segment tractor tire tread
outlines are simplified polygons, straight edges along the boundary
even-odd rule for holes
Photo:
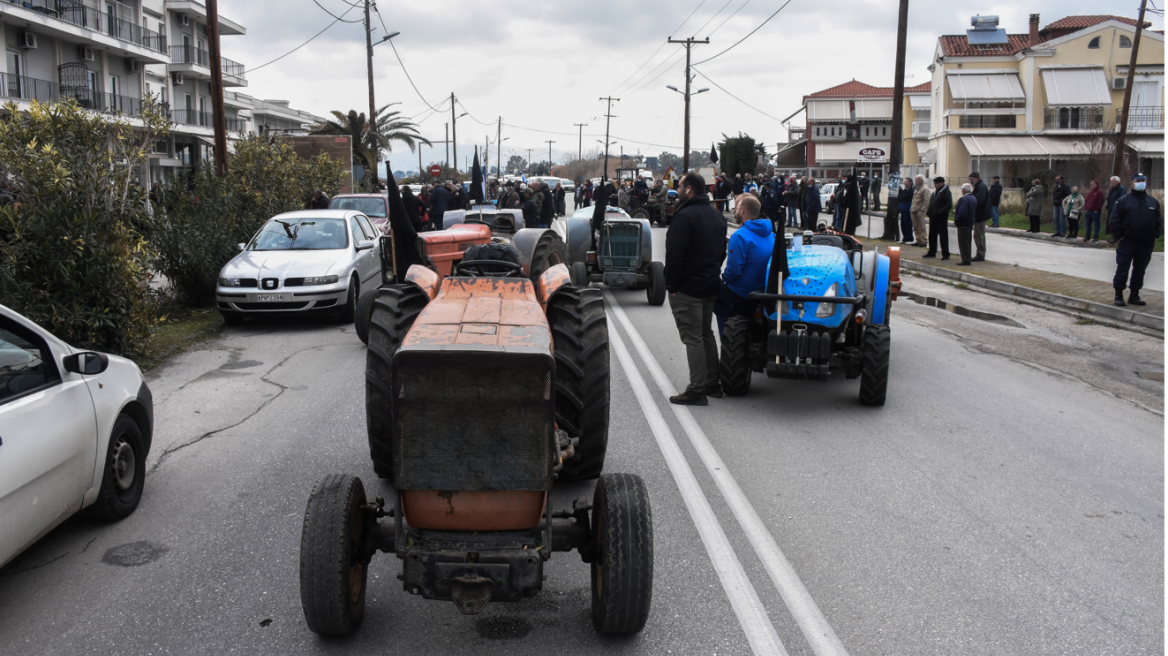
[[[653,533],[651,505],[643,479],[633,474],[605,474],[597,483],[593,499],[596,553],[593,557],[592,576],[592,619],[597,632],[610,635],[629,635],[641,631],[647,622],[652,600],[653,564]]]
[[[885,325],[868,325],[865,330],[861,352],[861,374],[859,398],[862,404],[870,406],[885,406],[889,373],[891,343],[890,328]]]
[[[412,283],[379,288],[373,301],[369,327],[369,338],[366,359],[366,407],[367,429],[370,453],[375,473],[380,477],[393,481],[393,457],[391,431],[392,421],[392,359],[415,320],[429,301],[428,295]]]
[[[559,475],[560,480],[582,480],[596,478],[602,472],[607,446],[609,422],[609,380],[610,374],[608,328],[603,298],[599,289],[564,287],[549,300],[547,314],[552,330],[556,363],[556,388],[555,419],[559,428],[580,439],[575,456],[564,462]]]
[[[350,566],[354,551],[351,544],[350,523],[352,516],[366,500],[364,489],[360,479],[349,475],[333,474],[320,479],[310,494],[303,522],[299,570],[301,602],[308,628],[320,635],[339,636],[351,634],[359,627],[363,619],[365,603],[364,582],[357,600],[351,598],[349,584]]]
[[[733,396],[745,395],[749,390],[753,371],[750,360],[750,318],[735,316],[727,319],[723,329],[719,362],[719,376],[722,389],[725,394]]]

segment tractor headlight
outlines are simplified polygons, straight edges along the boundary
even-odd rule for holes
[[[306,286],[325,285],[337,283],[339,279],[337,275],[328,275],[330,276],[314,277],[305,277],[302,284]]]
[[[819,302],[815,315],[818,318],[825,318],[834,315],[836,311],[837,304],[833,303]],[[839,283],[833,283],[822,296],[826,297],[837,297],[838,293]]]
[[[241,280],[237,278],[227,278],[220,277],[218,280],[218,285],[224,287],[241,287]]]

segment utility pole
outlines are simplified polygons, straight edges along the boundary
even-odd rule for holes
[[[445,139],[444,143],[446,144],[446,167],[449,168],[450,166],[450,136],[449,123],[445,124],[446,132]]]
[[[552,150],[551,145],[556,142],[552,140],[547,140],[546,143],[548,143],[549,150],[548,151],[549,155],[548,162],[548,175],[552,174],[551,173],[552,155]]]
[[[497,140],[497,156],[498,176],[501,182],[504,174],[501,156],[501,144],[502,140],[501,135],[501,116],[498,117]]]
[[[1147,0],[1142,0],[1134,38],[1124,93],[1120,125],[1113,159],[1112,176],[1120,176],[1125,158],[1127,127],[1130,120],[1130,104],[1133,84],[1146,9]]]
[[[207,0],[209,51],[211,76],[210,89],[213,114],[212,119],[214,131],[214,156],[217,175],[222,176],[227,173],[227,156],[226,127],[224,107],[224,94],[220,46],[220,36],[217,11],[217,0]]]
[[[578,160],[582,160],[582,128],[589,124],[573,124],[579,128]]]
[[[684,40],[676,40],[669,38],[668,43],[685,45],[686,51],[685,83],[684,100],[684,127],[683,160],[683,174],[689,171],[690,133],[690,121],[691,75],[691,56],[692,46],[696,44],[709,44],[709,38],[700,41],[691,37]]]
[[[903,112],[905,56],[909,0],[900,0],[897,38],[891,138],[889,157],[888,183],[898,177],[903,149]],[[886,207],[886,215],[884,221],[884,232],[880,239],[884,240],[895,241],[897,234],[897,205],[892,201],[891,192]]]
[[[611,113],[611,107],[614,100],[618,102],[621,100],[610,96],[600,98],[600,100],[607,101],[608,105],[608,109],[605,115],[606,119],[605,149],[604,158],[604,170],[602,174],[602,185],[607,183],[608,151],[609,147],[610,125],[611,118],[614,117]]]
[[[373,64],[373,46],[371,38],[370,4],[372,0],[364,0],[364,22],[367,50],[367,72],[368,82],[369,112],[366,123],[366,132],[372,132],[376,130]],[[375,182],[377,178],[378,154],[378,146],[375,139],[371,139],[373,150],[374,161],[370,163]]]
[[[527,168],[530,169],[531,165],[531,154],[533,149],[528,148],[530,149],[527,149],[528,154],[527,163]]]
[[[457,146],[456,142],[457,138],[456,133],[455,97],[453,92],[451,94],[451,115],[452,119],[451,123],[452,131],[452,140],[453,152],[455,167],[457,163]],[[455,169],[455,173],[457,174],[457,169]]]

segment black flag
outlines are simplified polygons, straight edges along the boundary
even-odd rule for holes
[[[396,278],[398,283],[404,283],[406,274],[410,265],[423,263],[417,249],[417,233],[412,223],[409,219],[389,162],[386,163],[387,175],[387,194],[389,205],[389,222],[394,238],[397,269]]]
[[[716,146],[713,142],[712,145],[709,158],[712,163],[717,163],[719,158],[718,157],[716,149]]]
[[[478,152],[476,146],[474,159],[472,166],[472,180],[469,192],[471,200],[481,205],[485,202],[484,193],[484,181],[482,169],[480,165]]]
[[[766,286],[766,293],[777,294],[783,293],[779,283],[780,273],[785,280],[790,274],[787,253],[785,231],[781,225],[776,230],[775,238]],[[801,239],[801,235],[795,234],[794,239]]]

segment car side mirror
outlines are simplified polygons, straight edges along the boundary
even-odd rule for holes
[[[357,251],[361,251],[371,249],[373,248],[376,242],[372,240],[362,240],[357,243],[356,248]]]
[[[236,246],[237,250],[241,252],[245,250],[247,244],[243,243],[238,243]]]
[[[83,352],[66,356],[63,360],[64,369],[69,372],[84,375],[95,375],[103,373],[108,367],[109,361],[108,356],[102,353],[92,352]]]

